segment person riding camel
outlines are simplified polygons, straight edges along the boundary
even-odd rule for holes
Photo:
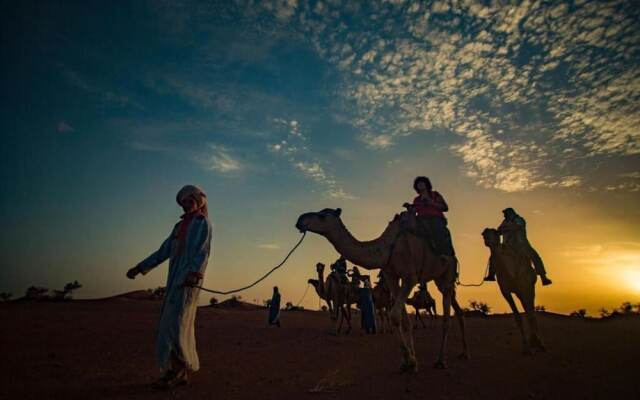
[[[352,270],[347,275],[351,277],[351,284],[355,286],[360,287],[360,282],[364,282],[363,277],[359,270],[356,266],[353,266]]]
[[[552,284],[552,281],[547,277],[545,268],[542,260],[538,253],[529,242],[526,233],[526,222],[524,218],[517,214],[513,208],[510,207],[503,210],[504,219],[498,229],[503,238],[503,244],[505,244],[527,257],[528,260],[533,263],[536,273],[540,275],[541,281],[544,286]],[[495,272],[490,259],[488,274],[484,281],[495,281]]]
[[[340,256],[331,266],[332,273],[335,273],[340,283],[348,283],[347,270],[347,264],[345,256]]]
[[[450,232],[447,226],[447,220],[444,215],[449,209],[442,195],[432,189],[432,185],[428,177],[420,176],[414,179],[413,187],[418,195],[414,198],[412,206],[416,213],[420,227],[425,230],[431,241],[432,246],[438,254],[455,257],[455,253]],[[409,205],[405,203],[405,206]]]

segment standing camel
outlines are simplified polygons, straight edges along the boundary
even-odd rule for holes
[[[535,293],[536,273],[531,267],[531,262],[527,256],[519,253],[511,247],[500,243],[500,236],[496,229],[487,228],[482,233],[485,245],[491,250],[490,261],[496,274],[500,291],[512,310],[516,323],[521,333],[523,342],[523,353],[532,354],[534,349],[545,352],[545,347],[539,335],[535,307]],[[526,336],[522,320],[512,295],[515,294],[524,309],[529,323],[530,337]]]
[[[333,311],[332,305],[329,297],[326,290],[324,276],[324,271],[325,265],[321,263],[316,263],[316,270],[318,275],[318,279],[309,279],[308,282],[310,284],[314,287],[320,299],[324,300],[327,304],[329,312],[332,313]]]
[[[366,269],[381,269],[386,283],[392,292],[393,304],[390,317],[401,342],[401,351],[402,355],[401,372],[416,372],[417,366],[412,325],[405,308],[407,298],[417,283],[434,281],[443,296],[443,324],[441,345],[438,358],[434,366],[438,368],[445,368],[445,352],[450,321],[450,308],[453,306],[459,321],[462,335],[462,357],[469,358],[462,310],[455,297],[456,263],[454,258],[435,254],[426,239],[418,235],[416,228],[417,224],[414,212],[406,212],[396,215],[379,238],[363,242],[356,239],[346,228],[340,218],[341,209],[324,209],[319,212],[305,213],[299,217],[296,226],[301,232],[311,231],[325,237],[341,255],[353,263]]]
[[[407,304],[411,305],[415,310],[415,325],[417,328],[418,320],[425,329],[426,326],[420,314],[420,310],[425,310],[427,315],[431,316],[431,322],[435,321],[436,315],[436,303],[434,298],[428,292],[425,287],[415,292],[413,296],[407,300]]]
[[[352,304],[358,301],[351,293],[351,284],[341,282],[340,278],[336,272],[332,271],[328,276],[325,283],[326,292],[329,299],[333,306],[333,309],[331,313],[331,318],[335,326],[335,333],[340,334],[344,320],[347,322],[347,328],[346,333],[350,333],[352,329],[351,322],[351,304]]]

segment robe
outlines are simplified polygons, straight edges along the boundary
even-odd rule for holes
[[[277,324],[279,322],[280,312],[280,305],[281,297],[280,293],[274,293],[271,300],[269,307],[269,315],[268,319],[269,325]]]
[[[359,289],[359,303],[361,310],[361,328],[367,333],[375,333],[376,331],[375,307],[373,302],[372,291],[370,288],[365,287]]]
[[[189,222],[184,245],[180,252],[178,234],[180,223],[176,224],[170,235],[162,244],[158,250],[137,265],[144,275],[169,258],[169,268],[165,294],[160,318],[157,329],[156,348],[156,363],[164,371],[171,369],[171,356],[172,352],[190,371],[197,371],[199,367],[199,361],[196,349],[194,325],[198,299],[200,289],[182,286],[189,273],[193,272],[204,274],[210,253],[210,245],[212,234],[212,226],[206,217],[199,215]]]

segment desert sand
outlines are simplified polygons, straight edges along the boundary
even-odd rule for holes
[[[467,318],[472,360],[458,360],[456,356],[460,349],[459,332],[454,322],[448,348],[449,364],[446,370],[433,370],[440,334],[440,320],[435,327],[416,330],[416,342],[420,365],[417,375],[399,374],[399,343],[394,335],[364,335],[359,328],[359,316],[354,317],[354,332],[347,336],[331,336],[328,314],[312,311],[282,312],[282,328],[267,328],[266,311],[252,307],[201,307],[198,311],[196,332],[202,370],[193,375],[191,385],[168,392],[156,392],[148,385],[160,375],[153,360],[155,327],[161,304],[133,294],[101,300],[83,300],[55,303],[26,303],[0,304],[0,349],[2,353],[0,395],[1,399],[78,399],[101,398],[136,399],[298,399],[302,398],[357,399],[640,399],[640,318],[632,317],[602,321],[549,314],[540,314],[540,328],[549,352],[528,356],[521,355],[520,336],[510,315]]]

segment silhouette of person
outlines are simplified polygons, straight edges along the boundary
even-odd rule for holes
[[[517,214],[513,208],[509,207],[503,210],[504,219],[498,229],[498,232],[502,235],[503,243],[511,247],[525,256],[533,263],[536,273],[540,276],[542,284],[546,286],[553,283],[547,276],[543,261],[536,250],[533,247],[528,240],[526,232],[526,222],[524,218]],[[495,272],[490,260],[488,276],[484,279],[487,281],[495,281]]]
[[[418,194],[413,201],[413,207],[415,211],[420,225],[428,231],[428,235],[432,240],[432,244],[435,249],[436,253],[455,257],[455,253],[450,232],[447,226],[447,220],[444,215],[449,209],[447,204],[441,194],[433,190],[429,178],[423,176],[415,177],[413,188]]]
[[[209,257],[212,228],[208,218],[207,201],[205,193],[198,186],[186,185],[177,193],[176,200],[184,212],[180,221],[175,225],[167,239],[163,242],[159,249],[132,268],[126,274],[128,278],[133,279],[139,274],[145,275],[160,264],[169,259],[168,279],[156,339],[156,362],[165,374],[153,385],[158,389],[167,389],[188,383],[188,373],[198,371],[199,367],[199,359],[196,351],[194,326],[199,289],[194,287],[203,279]]]
[[[268,322],[269,326],[275,325],[279,328],[281,327],[280,320],[280,310],[281,296],[277,286],[273,288],[273,294],[271,300],[269,304],[269,311]]]

